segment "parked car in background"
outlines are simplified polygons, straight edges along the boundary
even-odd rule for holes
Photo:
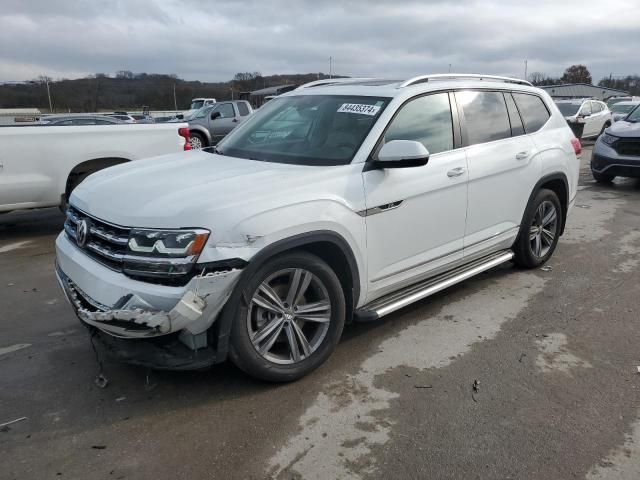
[[[192,116],[184,120],[189,122],[191,145],[193,149],[197,149],[215,145],[238,125],[252,114],[253,110],[249,102],[242,100],[218,102],[213,105],[204,107],[199,110]]]
[[[600,101],[588,99],[580,99],[576,100],[559,100],[555,102],[560,112],[564,115],[565,119],[578,138],[593,138],[598,136],[608,127],[612,124],[612,116],[610,111],[605,103]]]
[[[608,98],[607,102],[607,106],[611,109],[612,106],[620,102],[633,101],[640,101],[640,96],[620,96],[616,97]]]
[[[92,331],[96,345],[125,361],[154,368],[201,369],[229,358],[249,375],[272,381],[293,381],[319,367],[336,349],[346,322],[375,320],[491,268],[512,260],[521,267],[538,268],[552,256],[576,198],[581,147],[547,92],[514,78],[453,74],[421,76],[404,81],[349,82],[288,92],[270,101],[211,150],[199,150],[121,166],[93,175],[71,194],[68,218],[56,241],[57,277],[80,321]]]
[[[0,213],[15,210],[66,205],[67,199],[76,186],[92,173],[111,166],[149,157],[182,151],[190,148],[187,124],[130,125],[120,124],[101,125],[92,123],[74,126],[63,126],[53,125],[0,127]],[[106,121],[119,122],[108,117]]]
[[[136,119],[131,115],[126,112],[115,112],[111,114],[104,114],[110,117],[115,118],[125,123],[136,123]]]
[[[131,116],[135,121],[137,123],[155,123],[155,121],[153,117],[149,115],[141,114],[131,114]]]
[[[182,116],[178,115],[178,119],[185,119],[191,116],[196,112],[202,108],[212,105],[216,103],[216,98],[193,98],[189,110],[185,111],[181,114]]]
[[[44,125],[53,126],[94,125],[108,125],[121,124],[126,123],[118,119],[106,115],[94,116],[71,115],[73,116],[47,116],[41,118],[40,124]]]
[[[636,106],[625,118],[616,122],[601,135],[594,146],[592,154],[591,166],[592,174],[596,181],[606,183],[613,181],[616,176],[640,178],[640,106]]]
[[[624,101],[616,103],[610,107],[612,114],[612,122],[615,122],[624,118],[633,110],[640,104],[640,99],[635,101]]]

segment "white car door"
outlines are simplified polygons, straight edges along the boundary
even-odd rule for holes
[[[525,133],[520,115],[510,92],[463,90],[455,94],[460,111],[463,136],[469,169],[468,204],[464,251],[465,257],[474,257],[502,248],[509,248],[517,234],[524,210],[534,183],[540,178],[540,166],[536,159],[537,151],[534,143]],[[521,112],[531,96],[525,95],[522,101]],[[541,105],[549,119],[548,112],[542,103]]]
[[[580,113],[583,119],[584,123],[583,137],[591,137],[599,133],[598,125],[599,121],[597,114],[594,114],[593,107],[594,102],[586,101],[581,108]]]
[[[450,93],[440,92],[414,98],[401,107],[389,125],[378,147],[390,140],[419,140],[431,152],[427,165],[419,167],[363,171],[363,177],[367,209],[364,213],[366,219],[369,283],[368,302],[398,287],[430,275],[440,268],[462,258],[463,241],[467,204],[467,166],[464,151],[457,147],[460,143],[456,109]]]

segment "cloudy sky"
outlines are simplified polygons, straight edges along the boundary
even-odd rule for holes
[[[414,74],[445,72],[470,72],[523,76],[525,58],[530,72],[537,71],[558,77],[569,64],[586,63],[596,81],[604,76],[640,73],[640,0],[427,0],[419,1],[387,0],[83,0],[2,0],[0,11],[0,81],[27,80],[44,74],[56,78],[73,78],[99,72],[112,73],[118,70],[176,74],[181,78],[206,81],[228,80],[238,71],[259,71],[263,74],[321,72],[329,71],[329,56],[333,57],[334,73],[353,76],[408,77]]]

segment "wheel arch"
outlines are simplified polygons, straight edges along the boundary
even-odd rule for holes
[[[208,129],[198,125],[195,125],[191,126],[190,124],[189,128],[190,134],[196,133],[197,134],[201,135],[207,143],[207,145],[211,145],[212,141],[211,134]]]
[[[122,157],[101,157],[83,161],[75,165],[68,173],[66,177],[63,194],[68,201],[68,199],[76,178],[81,175],[94,173],[100,170],[113,166],[129,162],[132,160]]]
[[[548,189],[554,191],[558,197],[560,201],[562,209],[562,221],[560,235],[564,233],[569,203],[569,185],[567,177],[563,172],[556,172],[544,176],[537,182],[531,192],[526,205],[528,207],[539,190],[544,189]]]
[[[360,277],[359,269],[354,252],[347,241],[338,233],[328,230],[320,230],[295,235],[275,242],[267,246],[254,255],[244,269],[218,320],[213,324],[211,340],[215,345],[217,361],[223,361],[227,357],[229,345],[229,336],[234,318],[236,313],[235,306],[240,298],[240,287],[245,279],[250,278],[266,260],[284,252],[292,250],[301,250],[318,256],[330,265],[340,280],[345,296],[347,311],[347,322],[350,320],[360,295]]]

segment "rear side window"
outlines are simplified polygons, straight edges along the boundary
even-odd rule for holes
[[[462,108],[464,116],[469,146],[470,145],[489,142],[511,137],[511,128],[504,98],[502,92],[472,91],[460,91],[455,93],[457,102]]]
[[[523,124],[515,103],[510,93],[506,93],[504,94],[507,106],[511,127],[512,136],[517,136],[522,135],[525,133]]]
[[[403,106],[392,121],[384,136],[384,141],[388,142],[392,140],[411,140],[421,142],[431,154],[453,149],[453,132],[451,110],[448,93],[437,93],[416,98],[410,101]]]
[[[240,115],[241,116],[245,116],[249,114],[249,110],[247,104],[243,102],[239,102],[237,105]]]
[[[532,133],[539,130],[547,121],[550,117],[550,114],[541,98],[535,95],[514,92],[513,96],[523,120],[526,132],[528,133]]]

